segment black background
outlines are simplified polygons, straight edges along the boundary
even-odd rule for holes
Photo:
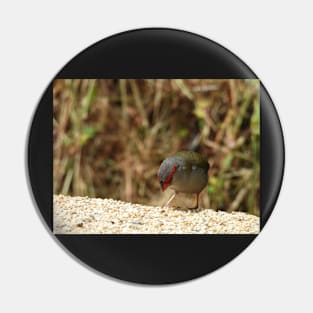
[[[98,42],[75,57],[59,72],[55,78],[210,78],[227,78],[254,79],[258,77],[241,60],[225,48],[205,38],[186,32],[169,29],[142,29],[119,34]],[[117,278],[134,282],[152,284],[174,283],[194,278],[213,271],[231,260],[250,244],[257,235],[56,235],[57,239],[73,254],[94,269]],[[52,232],[53,194],[53,171],[52,113],[53,106],[52,81],[44,93],[33,119],[29,136],[28,153],[29,178],[37,205],[46,223]],[[284,168],[284,146],[281,126],[274,106],[266,90],[261,84],[261,227],[262,229],[273,209],[281,186]]]

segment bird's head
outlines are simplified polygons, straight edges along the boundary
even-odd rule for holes
[[[172,159],[165,159],[162,163],[159,169],[158,174],[158,180],[162,191],[165,191],[171,183],[174,175],[177,169],[177,165],[175,163]]]

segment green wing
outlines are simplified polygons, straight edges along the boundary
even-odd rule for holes
[[[208,170],[209,166],[207,159],[198,153],[193,151],[181,151],[177,153],[174,156],[181,157],[185,160],[187,164],[191,166],[192,164],[200,167],[207,168]]]

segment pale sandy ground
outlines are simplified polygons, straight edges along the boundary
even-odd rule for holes
[[[220,211],[216,212],[209,209],[184,210],[180,209],[151,206],[147,206],[108,199],[81,197],[72,197],[60,195],[54,195],[54,232],[58,234],[186,234],[254,234],[259,232],[259,218],[253,215],[238,212],[228,213]]]

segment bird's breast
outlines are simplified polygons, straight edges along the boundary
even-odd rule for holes
[[[178,168],[173,177],[171,185],[171,188],[179,192],[188,193],[198,193],[207,185],[208,179],[208,174],[206,170],[202,168],[195,165],[190,166],[182,166]]]

